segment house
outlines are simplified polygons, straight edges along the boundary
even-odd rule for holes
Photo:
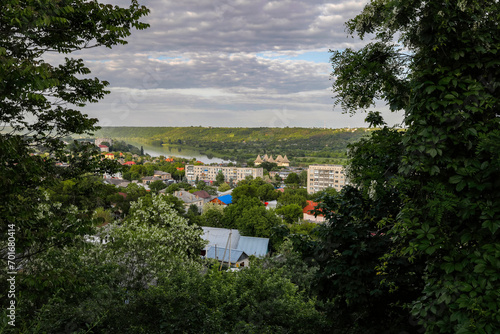
[[[307,205],[303,210],[303,219],[308,221],[317,223],[321,223],[325,221],[324,215],[323,214],[319,214],[316,216],[314,215],[314,211],[318,205],[318,203],[309,200],[307,201]]]
[[[231,194],[227,194],[216,198],[210,201],[211,202],[223,205],[227,205],[232,204],[232,196]]]
[[[135,165],[137,164],[133,161],[128,161],[122,164],[125,165],[129,165],[127,166]]]
[[[241,236],[238,230],[234,229],[230,229],[210,227],[202,227],[203,231],[202,239],[209,241],[202,255],[208,258],[217,259],[219,262],[226,263],[231,259],[231,263],[241,267],[249,266],[249,256],[263,257],[267,255],[269,250],[269,238],[264,238]]]
[[[204,201],[204,203],[210,202],[212,200],[212,196],[206,191],[205,190],[201,190],[199,191],[193,192],[193,195],[197,195],[196,196],[203,199]]]
[[[280,155],[278,155],[276,159],[273,159],[272,155],[268,157],[266,153],[261,159],[260,155],[259,154],[254,162],[254,165],[257,166],[263,163],[264,162],[275,163],[280,167],[288,167],[290,163],[286,155],[284,157]]]
[[[202,198],[197,196],[182,189],[178,191],[175,191],[173,195],[185,203],[184,205],[187,211],[188,207],[193,204],[195,205],[199,208],[201,208],[206,201]]]
[[[155,176],[147,176],[142,178],[142,183],[146,185],[148,185],[153,182],[156,181],[164,181],[160,178]]]
[[[101,152],[109,152],[109,147],[105,145],[98,145],[99,148]]]
[[[114,160],[115,158],[114,154],[112,153],[108,153],[104,154],[104,157],[107,159]]]
[[[108,179],[104,179],[104,183],[116,186],[117,187],[122,187],[126,188],[130,183],[129,181],[123,179],[113,178],[106,178]]]
[[[172,179],[171,174],[166,172],[155,170],[153,176],[156,177],[161,178],[159,179],[165,180]]]
[[[219,248],[216,246],[212,247],[208,247],[205,252],[205,257],[211,259],[216,259],[224,264],[229,265],[233,265],[237,267],[249,267],[249,256],[245,252],[240,250],[234,249],[229,250],[225,248]]]

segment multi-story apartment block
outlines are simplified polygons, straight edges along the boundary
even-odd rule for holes
[[[190,182],[195,182],[197,178],[201,181],[215,181],[220,170],[223,174],[226,182],[229,182],[231,180],[236,183],[244,179],[248,176],[252,176],[254,178],[259,177],[263,178],[263,168],[237,167],[206,166],[202,165],[186,165],[185,171],[185,175],[189,183]]]
[[[310,165],[308,169],[307,184],[307,192],[310,194],[323,190],[326,188],[330,187],[340,191],[342,187],[347,184],[346,179],[344,166],[338,165],[316,164],[318,165]]]

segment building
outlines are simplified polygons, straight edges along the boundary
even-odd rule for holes
[[[318,205],[318,203],[309,200],[307,201],[307,205],[303,210],[303,219],[311,222],[320,223],[324,222],[325,219],[323,214],[314,215],[314,211]]]
[[[142,183],[146,185],[150,185],[153,182],[158,181],[162,181],[164,180],[159,177],[153,176],[146,176],[141,179]]]
[[[221,205],[227,205],[232,204],[232,196],[231,194],[227,194],[213,199],[209,202],[212,202]]]
[[[157,170],[155,170],[153,176],[156,177],[157,177],[163,180],[167,180],[172,179],[171,174],[169,173]]]
[[[266,162],[275,163],[280,167],[288,167],[290,163],[286,155],[283,157],[279,154],[276,159],[273,159],[272,155],[268,157],[267,154],[262,157],[262,159],[259,154],[254,162],[254,166],[259,166],[261,163]]]
[[[185,175],[189,183],[190,182],[194,182],[198,179],[200,181],[216,181],[216,178],[219,172],[222,172],[224,176],[226,182],[233,180],[233,182],[238,182],[245,179],[247,176],[251,176],[254,178],[259,177],[263,178],[263,168],[237,167],[208,166],[203,165],[186,165],[185,171]]]
[[[269,248],[269,238],[262,238],[245,236],[241,236],[238,230],[234,229],[230,229],[210,227],[202,227],[203,231],[202,239],[206,240],[208,244],[202,253],[206,257],[216,259],[220,262],[227,264],[230,260],[231,264],[240,267],[245,267],[249,266],[249,261],[248,257],[252,255],[261,258],[267,255]]]
[[[173,195],[183,202],[184,202],[185,209],[188,210],[190,206],[194,204],[195,205],[200,209],[206,201],[204,198],[200,197],[182,189],[178,191],[175,191]]]
[[[332,188],[338,191],[340,191],[347,183],[344,166],[338,165],[316,164],[318,165],[310,165],[308,169],[307,182],[307,190],[308,194],[317,193],[315,192],[321,191],[327,188]]]
[[[100,146],[103,142],[106,143],[108,143],[111,147],[112,145],[112,139],[110,138],[97,138],[94,140],[94,144],[97,146]]]
[[[109,147],[105,145],[98,145],[99,148],[101,152],[109,152]]]

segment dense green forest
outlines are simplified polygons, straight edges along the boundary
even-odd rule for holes
[[[285,155],[298,166],[301,162],[321,162],[320,158],[327,158],[330,162],[334,159],[338,162],[345,159],[347,144],[352,143],[367,135],[370,130],[365,128],[355,129],[325,129],[303,128],[228,128],[206,127],[105,127],[95,133],[97,137],[108,137],[115,138],[153,145],[164,145],[170,147],[183,147],[195,148],[205,154],[228,159],[235,159],[240,162],[254,159],[258,154]]]

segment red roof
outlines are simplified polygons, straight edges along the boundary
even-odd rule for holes
[[[184,171],[184,168],[182,167],[177,167],[176,169],[179,171]]]
[[[99,148],[108,148],[108,146],[104,145],[99,145]]]
[[[132,161],[128,161],[123,164],[125,165],[135,165],[136,163]]]
[[[307,201],[308,205],[303,209],[303,213],[312,215],[314,211],[318,205],[318,203],[308,200]],[[318,216],[323,216],[322,214],[318,214]]]
[[[124,200],[125,199],[127,198],[127,194],[122,192],[118,192],[119,195],[123,196]]]

